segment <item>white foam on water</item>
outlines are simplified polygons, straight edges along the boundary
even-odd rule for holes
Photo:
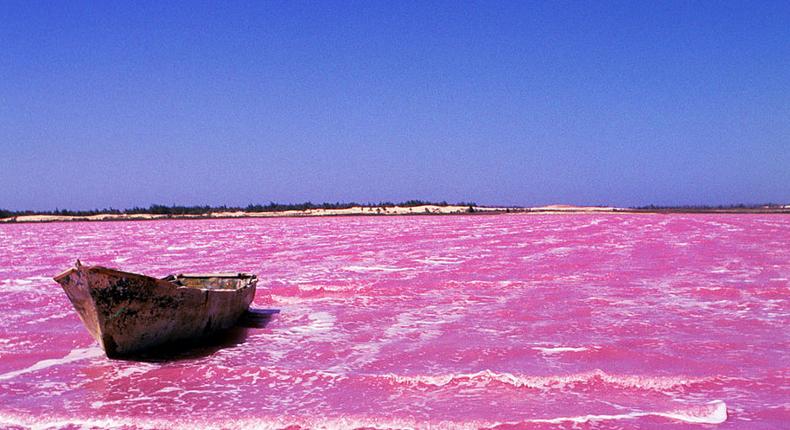
[[[137,362],[121,362],[112,362],[117,365],[116,369],[113,374],[113,379],[123,379],[139,374],[144,374],[153,369],[157,368],[157,366],[149,363]]]
[[[544,423],[559,424],[564,422],[581,423],[586,423],[592,421],[631,419],[650,416],[655,416],[678,420],[683,422],[697,424],[719,424],[727,421],[727,408],[725,403],[720,400],[715,400],[706,404],[692,407],[682,410],[663,412],[633,412],[625,414],[620,414],[608,415],[604,414],[598,415],[593,414],[580,416],[568,417],[562,417],[547,419],[534,419],[525,421],[531,423]]]
[[[286,330],[294,334],[304,335],[313,335],[332,332],[336,318],[331,314],[327,312],[315,312],[308,314],[309,324],[287,328]]]
[[[341,430],[365,428],[372,429],[421,429],[434,430],[467,429],[471,430],[493,425],[480,422],[455,422],[449,421],[431,422],[422,422],[412,419],[353,417],[325,418],[269,417],[220,420],[189,419],[190,422],[169,421],[165,419],[121,417],[85,418],[51,417],[27,417],[0,414],[0,425],[26,428],[32,430],[49,430],[67,427],[85,429],[122,429],[159,430],[163,429],[176,430],[212,430],[216,429],[231,430],[239,429],[272,430],[292,427],[331,430]]]
[[[558,354],[566,352],[581,352],[589,350],[585,347],[534,347],[531,349],[539,351],[542,354],[549,355]]]
[[[316,299],[312,298],[304,298],[300,297],[279,295],[275,294],[271,294],[270,296],[273,302],[280,305],[285,305],[298,304],[308,300],[314,301],[317,300],[325,300],[325,298],[320,298]]]
[[[329,369],[335,371],[363,367],[375,361],[383,349],[388,346],[412,335],[419,335],[419,341],[411,343],[407,348],[415,348],[424,343],[441,335],[441,325],[450,324],[462,318],[464,314],[464,309],[451,306],[433,308],[430,313],[424,308],[402,313],[397,316],[395,323],[391,325],[383,332],[383,336],[375,342],[360,343],[352,348],[352,352],[347,356],[344,364],[339,364]]]
[[[309,292],[317,291],[318,292],[341,292],[358,290],[360,286],[356,285],[345,286],[333,285],[321,285],[305,284],[301,284],[296,286],[300,291]]]
[[[396,267],[390,266],[347,266],[343,268],[343,270],[361,273],[370,272],[395,272],[411,270],[411,268]]]
[[[51,320],[64,318],[72,314],[73,311],[67,311],[69,312],[64,312],[46,316],[33,320],[27,322],[26,324],[37,324]]]
[[[679,420],[690,423],[711,424],[717,424],[725,422],[728,418],[727,407],[724,401],[720,400],[714,400],[696,408],[679,411],[657,413],[653,413],[653,415]]]
[[[465,422],[453,421],[440,421],[428,422],[405,418],[346,417],[332,418],[276,417],[243,418],[228,420],[213,420],[191,419],[189,423],[165,419],[124,417],[76,418],[46,416],[35,417],[4,414],[0,413],[0,424],[27,428],[33,430],[46,430],[67,427],[116,429],[120,428],[185,430],[202,429],[276,429],[292,426],[330,430],[360,428],[383,429],[474,429],[507,425],[521,425],[531,423],[541,423],[556,424],[569,423],[580,424],[598,421],[621,420],[630,420],[642,417],[657,416],[692,424],[721,424],[727,420],[727,406],[722,400],[715,400],[706,404],[688,407],[682,410],[667,412],[656,412],[638,411],[622,414],[593,414],[569,417],[531,419],[514,423],[474,421]]]
[[[167,386],[169,387],[165,387],[157,391],[156,393],[163,393],[176,392],[181,390],[181,388],[180,387],[172,386]]]
[[[457,265],[463,262],[455,258],[447,257],[427,257],[429,258],[418,259],[414,261],[424,264],[431,265]]]
[[[104,407],[110,406],[125,405],[129,405],[133,403],[146,404],[152,404],[157,401],[157,399],[149,396],[137,396],[130,398],[125,398],[116,400],[108,401],[94,401],[90,403],[91,409],[100,409]]]
[[[65,357],[52,359],[41,360],[26,368],[0,374],[0,380],[6,380],[25,374],[56,366],[81,360],[99,357],[105,353],[97,346],[91,346],[91,347],[75,349],[69,352]]]
[[[579,249],[581,247],[555,247],[557,248],[552,248],[546,251],[547,254],[554,255],[564,256],[569,254]]]
[[[154,420],[148,419],[140,420],[129,418],[114,417],[100,418],[41,417],[29,417],[0,414],[0,424],[4,426],[11,426],[24,428],[32,430],[48,430],[65,428],[94,429],[98,428],[105,429],[119,429],[126,428],[149,429],[166,428],[173,429],[178,427],[163,420]]]
[[[331,341],[336,342],[341,340],[343,336],[342,332],[335,328],[336,317],[332,314],[324,311],[312,312],[301,317],[291,318],[286,318],[281,321],[282,326],[273,328],[265,334],[261,335],[271,347],[265,348],[270,357],[278,360],[287,355],[288,351],[293,350],[294,346],[308,339],[311,342]],[[291,323],[295,323],[300,325],[287,326]],[[291,316],[295,315],[297,311],[293,311]],[[305,316],[308,321],[304,322]]]
[[[8,279],[0,280],[0,292],[17,293],[28,293],[45,294],[48,292],[53,291],[49,288],[54,282],[51,278],[42,276],[33,276],[33,277],[14,279]]]
[[[628,388],[663,391],[706,381],[698,378],[627,375],[611,375],[600,370],[568,375],[531,376],[514,374],[506,372],[497,372],[486,369],[475,373],[469,373],[438,375],[420,375],[408,376],[393,374],[386,374],[381,376],[398,383],[414,385],[421,384],[441,387],[453,383],[463,384],[468,383],[476,384],[502,383],[518,388],[548,389],[559,388],[572,384],[599,382],[606,385],[613,385]]]
[[[193,249],[199,249],[206,248],[211,246],[211,244],[188,244],[184,245],[171,245],[166,248],[167,251],[177,251]]]

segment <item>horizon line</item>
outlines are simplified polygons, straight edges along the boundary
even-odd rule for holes
[[[426,206],[465,206],[486,208],[519,209],[558,207],[603,208],[646,210],[699,209],[749,209],[772,208],[789,208],[790,204],[770,202],[762,203],[706,204],[660,205],[655,204],[622,206],[604,204],[588,205],[582,205],[566,203],[556,203],[540,205],[501,205],[479,204],[475,202],[455,202],[418,200],[414,199],[398,202],[387,201],[371,202],[338,201],[332,202],[313,203],[309,200],[301,203],[280,203],[272,201],[266,204],[256,203],[251,203],[245,206],[235,205],[186,205],[176,204],[166,205],[158,203],[153,203],[147,206],[137,206],[122,208],[109,207],[88,209],[69,209],[56,207],[49,210],[35,210],[27,209],[13,210],[0,207],[0,218],[30,215],[67,215],[76,216],[106,214],[139,214],[143,213],[158,214],[201,214],[224,211],[265,212],[292,210],[325,209],[343,209],[355,207],[403,207]]]

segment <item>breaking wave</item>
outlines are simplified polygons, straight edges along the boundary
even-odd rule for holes
[[[31,416],[0,414],[0,425],[19,427],[34,430],[44,430],[75,427],[84,428],[129,429],[156,429],[167,428],[173,430],[214,429],[276,429],[285,428],[358,429],[387,429],[410,428],[433,429],[465,429],[496,428],[502,426],[521,426],[530,427],[530,424],[543,424],[584,423],[598,421],[623,420],[631,420],[643,417],[660,417],[692,424],[719,424],[727,421],[727,407],[723,401],[716,400],[703,404],[693,405],[670,411],[635,411],[630,413],[613,415],[591,414],[582,416],[530,419],[518,422],[454,421],[420,421],[412,419],[392,419],[368,417],[311,418],[303,417],[264,417],[256,418],[191,420],[187,423],[153,418],[115,417],[94,417],[88,418],[44,416]]]
[[[396,382],[404,384],[440,386],[469,383],[480,384],[500,383],[519,388],[549,389],[554,388],[562,388],[569,385],[580,384],[592,384],[599,383],[627,388],[650,390],[667,390],[710,381],[710,378],[697,378],[665,376],[613,375],[597,369],[589,372],[560,376],[531,376],[485,370],[475,373],[438,375],[434,376],[424,375],[408,376],[389,374],[384,376]]]
[[[727,408],[725,403],[720,400],[715,400],[705,404],[699,405],[691,405],[684,408],[670,411],[660,412],[648,412],[638,411],[625,414],[607,415],[589,415],[569,417],[562,417],[547,419],[536,419],[524,421],[526,423],[543,423],[558,424],[566,422],[579,423],[585,423],[593,421],[600,421],[630,419],[653,416],[667,418],[693,424],[719,424],[727,421]]]
[[[411,375],[363,373],[351,373],[316,370],[286,370],[281,368],[261,367],[258,371],[248,372],[244,376],[255,376],[255,380],[263,378],[272,378],[282,381],[302,380],[308,377],[316,377],[337,382],[352,379],[368,380],[373,379],[399,385],[439,387],[472,385],[478,387],[493,384],[504,384],[512,387],[545,390],[566,388],[575,385],[588,385],[615,386],[620,388],[659,391],[664,391],[688,387],[693,385],[714,381],[714,378],[698,378],[662,376],[613,375],[600,370],[567,375],[533,376],[512,374],[507,372],[497,372],[486,370],[474,373],[466,373],[439,375]]]

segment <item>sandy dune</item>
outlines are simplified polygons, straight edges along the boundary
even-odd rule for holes
[[[595,206],[585,206],[563,205],[557,204],[555,205],[551,205],[529,208],[529,212],[554,212],[558,213],[567,212],[613,212],[624,209],[615,207]]]

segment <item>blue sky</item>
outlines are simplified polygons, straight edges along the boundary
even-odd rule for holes
[[[0,13],[0,208],[21,209],[124,207],[153,204],[245,204],[253,202],[364,201],[424,199],[519,205],[558,203],[631,205],[790,202],[790,2],[404,2],[76,2],[2,1]]]

